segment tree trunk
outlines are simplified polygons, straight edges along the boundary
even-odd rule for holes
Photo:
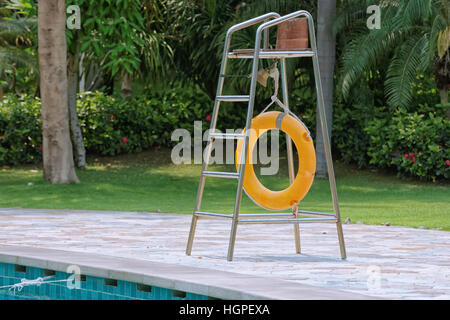
[[[125,71],[122,77],[122,84],[121,89],[122,93],[122,97],[126,97],[132,95],[133,93],[132,84],[132,80],[130,75],[126,72]]]
[[[446,116],[450,121],[450,106],[448,103],[448,89],[450,89],[450,50],[448,50],[437,62],[435,66],[434,73],[435,82],[440,94],[441,103],[447,108]]]
[[[69,123],[67,76],[67,48],[65,34],[66,21],[65,8],[65,0],[45,0],[38,3],[38,33],[40,81],[42,108],[43,146],[43,156],[44,178],[52,183],[79,183],[74,167],[72,146],[70,138]]]
[[[448,99],[448,94],[446,89],[440,89],[439,92],[440,92],[441,104],[442,104],[447,108],[446,115],[447,120],[450,120],[450,105]]]
[[[335,64],[335,52],[336,40],[332,33],[331,29],[334,19],[336,11],[336,0],[318,0],[318,12],[317,16],[318,28],[317,35],[318,53],[325,108],[328,133],[331,142],[332,117],[333,111],[333,95],[334,83],[333,79]],[[322,178],[326,178],[328,174],[324,149],[323,139],[319,117],[319,112],[317,109],[316,114],[316,156],[317,160],[316,173],[316,177]]]
[[[86,153],[83,141],[83,136],[79,124],[76,106],[76,99],[78,80],[79,56],[79,51],[77,47],[77,52],[74,54],[69,54],[68,67],[67,66],[68,82],[68,97],[69,119],[70,127],[72,135],[72,140],[74,144],[75,162],[76,166],[81,169],[85,169],[86,163]]]
[[[441,102],[443,105],[447,105],[449,103],[448,101],[448,97],[447,90],[445,89],[441,89],[439,90],[440,94]]]
[[[80,77],[79,84],[79,91],[81,92],[86,91],[86,73],[83,65],[84,53],[82,53],[80,58],[79,65],[79,74],[81,78]]]
[[[16,74],[16,70],[14,66],[12,69],[12,79],[10,87],[10,92],[18,94],[17,90],[16,89],[16,81],[17,83]]]

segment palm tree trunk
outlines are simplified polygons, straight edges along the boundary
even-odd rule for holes
[[[328,134],[331,142],[332,115],[333,113],[333,95],[334,83],[333,79],[335,64],[335,50],[336,40],[332,33],[331,28],[336,11],[336,0],[318,0],[318,13],[317,20],[318,24],[317,39],[319,61],[320,67],[327,124],[328,126]],[[326,178],[328,175],[325,156],[323,139],[319,117],[319,112],[317,109],[316,132],[316,155],[317,161],[316,172],[316,176],[320,178]]]
[[[76,166],[81,169],[84,169],[86,165],[86,153],[83,141],[83,136],[79,124],[76,106],[76,98],[78,82],[79,58],[79,46],[76,50],[75,54],[70,54],[69,56],[67,72],[68,76],[68,97],[69,115],[69,119],[70,127],[72,135],[72,140],[74,144],[75,162]]]
[[[441,102],[443,105],[447,105],[449,103],[448,101],[448,97],[447,90],[445,89],[441,89],[439,90],[440,94]]]
[[[441,99],[441,104],[442,104],[446,107],[447,111],[446,112],[446,116],[447,120],[450,120],[450,105],[448,99],[448,94],[446,89],[441,89],[439,90]]]
[[[40,80],[42,108],[43,148],[43,156],[44,178],[52,183],[79,183],[74,167],[72,145],[70,138],[69,123],[67,69],[67,49],[65,33],[66,22],[65,7],[65,0],[47,0],[39,2],[38,11],[38,33]]]
[[[124,72],[124,73],[121,80],[122,80],[121,89],[122,93],[122,97],[127,97],[133,94],[132,81],[132,79],[130,75],[126,72]]]

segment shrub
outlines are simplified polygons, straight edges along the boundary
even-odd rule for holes
[[[345,163],[356,163],[360,168],[370,164],[382,168],[394,168],[402,175],[410,175],[425,179],[450,178],[450,123],[445,118],[446,108],[439,105],[432,108],[427,104],[419,105],[416,113],[409,113],[405,110],[397,111],[392,115],[392,111],[382,108],[355,106],[349,107],[343,104],[337,103],[334,110],[333,135],[332,144]],[[156,146],[172,146],[178,142],[171,141],[171,133],[179,127],[194,132],[194,121],[199,120],[203,121],[203,131],[208,128],[214,102],[196,86],[170,88],[165,91],[127,98],[108,96],[101,92],[85,93],[79,96],[77,108],[85,145],[89,154],[114,155],[131,152],[137,152]],[[10,96],[0,101],[0,165],[39,162],[42,158],[41,107],[39,99],[26,96],[18,97]],[[246,110],[236,104],[223,104],[219,117],[223,128],[243,128]],[[304,93],[295,94],[290,104],[314,136],[316,111],[304,97]],[[280,139],[281,146],[284,147],[284,139]]]
[[[84,93],[80,95],[77,104],[80,125],[87,153],[106,155],[114,155],[131,152],[138,152],[157,145],[162,146],[170,146],[174,144],[171,140],[171,133],[178,128],[184,128],[193,132],[194,120],[203,120],[203,130],[208,123],[207,116],[211,114],[212,102],[199,88],[190,86],[186,88],[176,87],[151,95],[140,96],[125,98],[110,96],[100,92]],[[35,163],[42,160],[42,143],[41,106],[39,98],[9,96],[0,102],[0,165],[8,164],[13,165],[21,163]]]
[[[433,181],[440,178],[450,179],[450,121],[443,117],[430,112],[428,115],[413,113],[413,114],[397,111],[392,118],[386,117],[382,118],[378,118],[369,123],[365,131],[370,136],[370,140],[368,148],[368,155],[370,158],[370,164],[380,167],[395,167],[400,175],[409,175]]]
[[[41,107],[39,98],[33,98],[25,95],[21,97],[9,96],[4,98],[0,103],[0,164],[8,164],[15,165],[21,163],[35,163],[41,161],[42,155]]]
[[[348,106],[343,104],[335,104],[333,112],[333,121],[332,142],[337,152],[340,159],[345,163],[355,163],[359,168],[366,167],[369,163],[369,157],[367,153],[370,138],[364,131],[368,124],[373,118],[376,111],[374,107],[360,106],[356,105],[352,106]]]
[[[314,90],[307,86],[302,86],[304,87],[297,88],[293,90],[289,98],[290,108],[302,121],[306,125],[309,130],[314,142],[316,135],[316,96]]]
[[[210,99],[197,88],[173,88],[162,93],[158,93],[153,96],[140,96],[124,98],[108,96],[100,92],[83,94],[78,101],[78,108],[79,120],[87,151],[105,155],[114,155],[129,152],[138,152],[156,145],[163,146],[170,146],[175,142],[171,142],[171,133],[178,128],[184,128],[193,133],[195,119],[205,121],[212,105]]]

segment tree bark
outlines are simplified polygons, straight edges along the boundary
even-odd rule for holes
[[[69,119],[70,127],[72,135],[72,140],[74,144],[74,149],[75,163],[77,167],[81,169],[85,169],[86,163],[86,153],[84,145],[82,133],[79,124],[76,105],[77,99],[76,100],[78,81],[79,59],[79,49],[77,48],[77,52],[74,54],[69,54],[68,65],[67,69],[68,83],[68,97]]]
[[[122,77],[122,86],[121,84],[122,97],[126,97],[132,95],[133,93],[132,84],[132,80],[130,75],[126,72],[125,71]]]
[[[38,2],[38,34],[41,101],[42,105],[43,151],[44,179],[54,183],[79,183],[74,167],[72,146],[70,138],[69,123],[67,69],[67,47],[65,35],[66,20],[65,9],[65,0],[47,0]]]
[[[446,89],[440,89],[439,92],[440,92],[441,104],[443,104],[447,108],[446,112],[446,116],[447,120],[450,120],[450,105],[448,99],[448,94]]]
[[[435,66],[434,73],[435,82],[440,94],[441,104],[445,105],[447,109],[446,115],[447,119],[450,119],[450,106],[448,103],[448,89],[450,89],[450,50],[448,50],[437,62]]]
[[[441,103],[445,105],[448,104],[448,97],[447,90],[443,89],[439,89],[440,93]]]
[[[334,70],[335,66],[336,40],[331,31],[336,11],[336,0],[318,0],[318,12],[317,16],[318,28],[317,35],[318,55],[321,74],[321,79],[322,83],[328,133],[331,142],[333,108]],[[316,114],[316,156],[317,160],[316,171],[316,177],[323,178],[328,177],[328,172],[326,164],[326,159],[324,149],[324,142],[319,119],[319,112],[317,109]]]

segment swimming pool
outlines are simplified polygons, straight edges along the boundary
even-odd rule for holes
[[[80,281],[75,282],[74,274],[58,271],[7,263],[0,263],[0,300],[209,300],[214,298],[203,295],[132,282],[98,277],[80,274],[76,279]]]

